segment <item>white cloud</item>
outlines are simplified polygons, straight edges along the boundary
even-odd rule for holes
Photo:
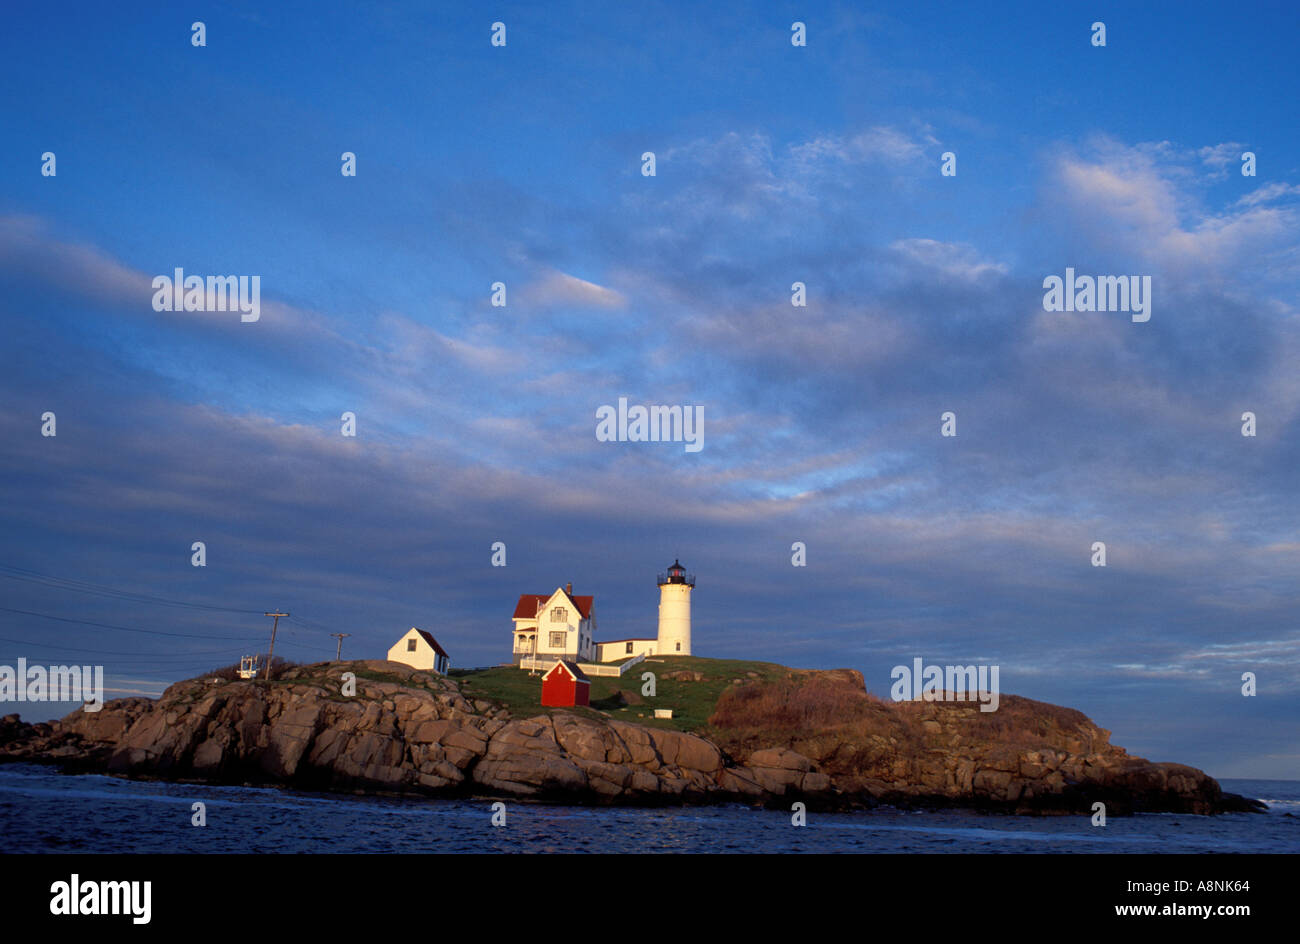
[[[1281,182],[1274,182],[1260,187],[1238,199],[1234,205],[1239,206],[1252,206],[1277,200],[1290,195],[1300,195],[1300,185],[1292,185]]]
[[[937,147],[938,141],[927,130],[918,135],[913,135],[889,126],[873,126],[850,136],[826,135],[800,145],[792,145],[788,152],[796,167],[809,168],[831,162],[854,164],[876,161],[895,164],[903,164],[922,160],[927,148]]]
[[[524,287],[521,292],[523,303],[539,305],[568,305],[591,308],[616,309],[626,306],[626,298],[617,291],[557,270],[552,270],[540,279]]]
[[[1262,206],[1297,190],[1293,187],[1273,185],[1258,189],[1219,213],[1207,209],[1195,187],[1201,179],[1187,172],[1188,153],[1147,145],[1127,147],[1103,141],[1091,158],[1066,153],[1058,159],[1055,178],[1060,195],[1077,221],[1091,229],[1098,244],[1120,250],[1186,280],[1256,265],[1274,268],[1293,256],[1295,240],[1300,233],[1300,217],[1293,206]],[[1201,149],[1197,156],[1201,162],[1215,162],[1238,147],[1234,144]]]
[[[1216,177],[1226,176],[1232,167],[1239,165],[1242,153],[1245,149],[1242,144],[1234,142],[1229,142],[1211,146],[1206,146],[1199,149],[1196,153],[1202,164],[1212,169]]]

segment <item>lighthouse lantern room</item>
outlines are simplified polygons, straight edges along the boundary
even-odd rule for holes
[[[688,574],[677,559],[674,563],[665,573],[660,573],[657,580],[660,590],[658,636],[656,650],[658,655],[691,655],[691,595],[695,582],[695,576]]]

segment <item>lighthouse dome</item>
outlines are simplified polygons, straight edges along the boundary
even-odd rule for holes
[[[657,582],[660,586],[667,584],[683,584],[694,587],[695,577],[687,573],[684,567],[680,563],[678,559],[664,572],[659,574]]]

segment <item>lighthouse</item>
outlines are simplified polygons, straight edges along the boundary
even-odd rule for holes
[[[658,575],[658,585],[661,593],[659,607],[658,636],[656,650],[657,655],[691,655],[691,595],[695,582],[695,577],[686,573],[680,562],[676,561],[666,572]]]

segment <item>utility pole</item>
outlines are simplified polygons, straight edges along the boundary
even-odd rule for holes
[[[278,619],[281,617],[287,617],[291,614],[284,612],[268,612],[263,615],[270,617],[275,617],[273,627],[268,658],[266,677],[268,683],[271,678],[275,637],[278,626]]]
[[[341,661],[341,648],[342,638],[350,636],[352,634],[344,633],[332,633],[330,635],[338,639],[338,647],[336,653],[336,661]]]

